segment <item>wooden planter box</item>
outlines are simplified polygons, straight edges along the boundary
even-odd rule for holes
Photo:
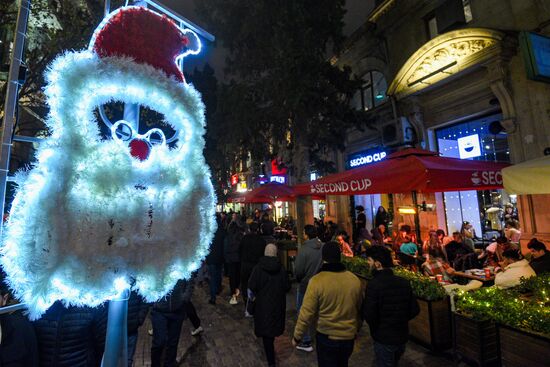
[[[446,297],[444,300],[430,301],[419,299],[420,312],[418,316],[409,322],[409,333],[410,339],[426,347],[435,352],[439,352],[451,348],[452,344],[451,319],[451,315],[449,299]]]
[[[500,366],[500,355],[498,335],[496,324],[491,320],[478,321],[459,313],[453,313],[453,343],[455,358],[459,361],[464,361],[470,365],[483,367],[488,366]]]
[[[546,367],[550,365],[550,337],[528,333],[528,332],[502,325],[498,325],[498,331],[500,343],[501,357],[503,367]]]

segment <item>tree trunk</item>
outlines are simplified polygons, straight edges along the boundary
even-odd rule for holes
[[[298,132],[294,136],[295,147],[294,148],[294,154],[292,160],[292,184],[310,182],[309,161],[309,150],[304,136]],[[299,196],[296,202],[296,214],[297,212],[296,225],[299,245],[303,242],[303,236],[304,226],[308,224],[313,224],[313,209],[311,196]]]

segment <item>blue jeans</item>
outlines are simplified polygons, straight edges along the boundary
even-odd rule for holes
[[[128,363],[128,367],[132,367],[133,363],[133,358],[135,353],[138,337],[138,332],[131,334],[130,333],[127,337],[127,351]]]
[[[210,298],[211,300],[215,300],[219,290],[221,286],[222,278],[222,264],[209,264],[208,267],[209,278]]]
[[[374,341],[374,349],[377,367],[394,367],[398,366],[399,360],[405,352],[406,344],[394,345],[384,344]]]
[[[348,362],[354,347],[354,339],[348,340],[335,340],[331,339],[326,335],[321,333],[317,333],[316,338],[316,343],[318,363],[318,367],[348,367]]]
[[[305,294],[300,292],[299,287],[297,290],[296,302],[297,314],[299,315],[301,307],[303,303],[304,296]],[[304,343],[311,343],[311,339],[312,341],[310,330],[311,330],[310,326],[306,332],[304,332],[301,342]]]

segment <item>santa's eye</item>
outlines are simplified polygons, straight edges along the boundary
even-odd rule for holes
[[[146,141],[147,139],[151,145],[166,144],[166,138],[163,131],[159,128],[155,128],[150,130],[145,134]]]
[[[112,135],[113,139],[119,139],[123,141],[128,141],[132,139],[134,135],[134,131],[130,124],[127,122],[123,120],[118,120],[113,126],[112,131]]]
[[[111,134],[112,138],[116,140],[127,141],[131,140],[136,134],[134,129],[130,123],[124,120],[119,120],[111,126]]]

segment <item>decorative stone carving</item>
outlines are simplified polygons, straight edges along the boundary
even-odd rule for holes
[[[393,95],[396,99],[400,99],[411,94],[415,93],[452,75],[460,72],[474,65],[479,65],[486,61],[499,52],[499,46],[504,36],[501,32],[488,29],[476,28],[467,28],[446,33],[438,36],[431,40],[419,49],[410,57],[397,74],[388,89],[388,95]]]
[[[436,50],[429,56],[426,57],[407,80],[407,84],[409,85],[418,81],[435,71],[440,70],[458,61],[462,58],[469,56],[497,43],[495,40],[488,40],[478,39],[459,42],[455,42],[448,44],[443,47]]]

